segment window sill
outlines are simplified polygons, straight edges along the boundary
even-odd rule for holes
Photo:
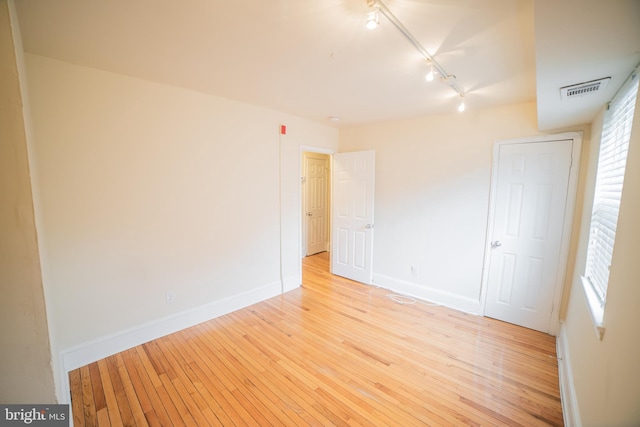
[[[587,278],[581,276],[582,287],[585,295],[593,323],[599,340],[602,340],[604,335],[605,329],[603,319],[604,321],[604,306]]]

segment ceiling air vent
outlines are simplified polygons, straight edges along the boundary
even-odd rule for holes
[[[610,77],[600,79],[591,81],[567,86],[561,88],[561,96],[563,100],[571,98],[580,97],[598,92],[606,88],[608,84],[611,79]]]

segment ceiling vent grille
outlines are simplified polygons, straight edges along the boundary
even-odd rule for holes
[[[611,79],[610,77],[600,79],[591,81],[567,86],[561,88],[561,96],[563,100],[571,98],[580,97],[591,94],[601,91],[606,88],[608,84]]]

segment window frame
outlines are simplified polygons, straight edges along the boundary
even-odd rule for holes
[[[631,75],[624,83],[608,105],[603,120],[593,194],[585,269],[581,279],[582,285],[598,337],[601,341],[605,333],[604,316],[609,279],[610,262],[613,256],[619,211],[619,205],[621,200],[630,138],[638,95],[638,69],[634,69]],[[609,210],[606,220],[614,224],[605,226],[608,236],[599,238],[606,233],[594,233],[594,228],[605,221],[605,214],[599,214],[601,201]],[[620,181],[616,184],[620,188],[612,191],[606,182],[607,178],[602,178],[603,175],[613,176]],[[614,156],[618,159],[624,155],[624,160],[601,162],[608,157]],[[628,133],[622,132],[628,128]],[[598,239],[595,245],[593,239]],[[616,211],[612,217],[612,210]],[[610,220],[615,216],[615,221]]]

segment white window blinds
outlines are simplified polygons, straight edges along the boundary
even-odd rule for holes
[[[638,80],[635,71],[611,102],[605,115],[602,133],[598,164],[590,231],[590,237],[587,258],[586,275],[604,306],[609,278],[609,268],[611,263],[616,231],[628,149],[638,89]]]

